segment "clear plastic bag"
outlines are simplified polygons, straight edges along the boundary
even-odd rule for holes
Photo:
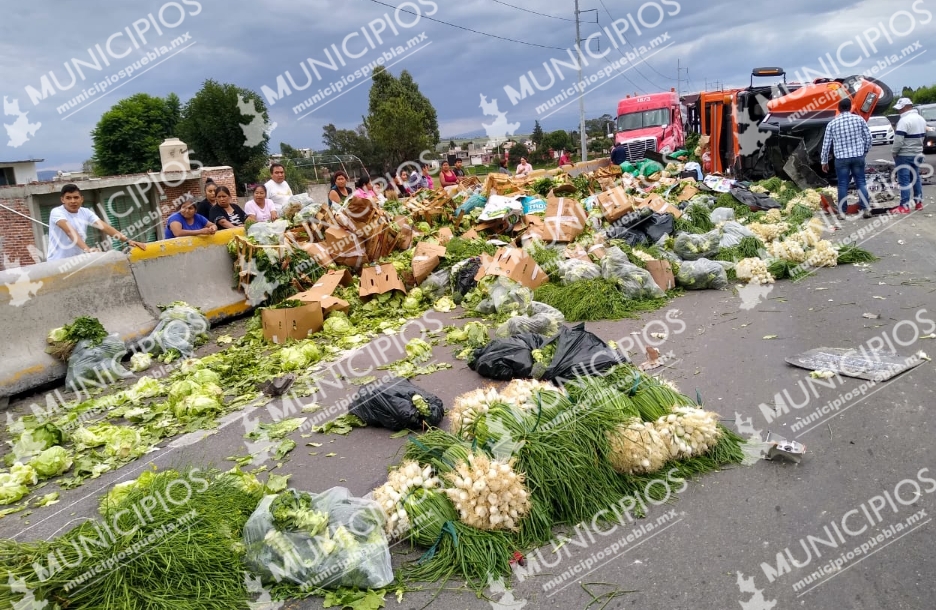
[[[323,205],[319,203],[310,203],[297,212],[293,220],[295,224],[299,224],[312,223],[315,219],[316,216],[320,211]]]
[[[377,504],[369,500],[352,497],[348,489],[336,487],[319,494],[310,494],[312,510],[326,514],[328,518],[326,528],[315,536],[301,530],[285,530],[277,527],[270,509],[277,495],[265,496],[249,519],[244,529],[246,552],[245,562],[250,570],[260,576],[262,581],[269,583],[286,580],[308,590],[321,588],[354,587],[361,589],[377,589],[389,585],[393,580],[390,552],[383,525],[384,517]],[[282,493],[299,495],[294,489]]]
[[[710,219],[712,223],[717,224],[723,222],[733,221],[735,218],[735,211],[731,208],[720,207],[713,210],[710,215]]]
[[[247,232],[247,236],[254,239],[258,244],[265,245],[278,245],[282,243],[284,234],[290,225],[286,219],[279,219],[271,222],[258,222],[251,225]]]
[[[693,261],[702,258],[710,258],[716,255],[720,248],[719,244],[721,238],[721,234],[719,230],[714,230],[704,234],[699,234],[679,233],[675,239],[673,249],[676,254],[682,259],[688,261]]]
[[[605,257],[601,261],[602,276],[606,279],[616,281],[626,298],[634,300],[665,297],[665,293],[655,282],[649,272],[631,263],[625,253],[616,247],[608,249]]]
[[[450,293],[450,278],[451,274],[449,269],[440,269],[430,274],[422,283],[420,287],[424,294],[434,302]]]
[[[721,228],[721,238],[719,242],[720,248],[730,248],[738,245],[744,237],[757,237],[751,230],[737,222],[729,221],[724,224]]]
[[[574,259],[560,261],[557,266],[558,274],[563,285],[567,285],[578,281],[596,279],[601,277],[601,269],[595,264],[589,261]]]
[[[183,357],[189,357],[193,354],[196,347],[208,340],[209,321],[198,309],[185,305],[172,305],[164,310],[160,315],[156,328],[141,343],[142,351],[157,355],[176,349]]]
[[[495,311],[500,314],[505,313],[517,313],[521,315],[528,315],[531,311],[533,296],[532,291],[518,283],[504,277],[498,277],[488,288],[489,299]]]
[[[502,338],[529,333],[551,337],[557,334],[560,328],[560,322],[555,319],[543,314],[535,314],[532,316],[516,316],[510,318],[496,329],[495,334],[496,338]]]
[[[720,290],[728,287],[728,282],[726,270],[719,262],[702,258],[695,261],[686,261],[681,263],[676,278],[677,285],[689,290],[715,289]]]
[[[531,304],[531,308],[533,315],[542,314],[555,320],[560,324],[565,321],[564,314],[559,310],[552,306],[541,302],[533,301]]]
[[[68,359],[66,382],[66,386],[75,391],[79,391],[112,383],[120,379],[133,376],[130,372],[121,365],[121,360],[128,351],[124,342],[115,334],[104,338],[97,346],[91,346],[89,340],[82,340],[76,345]]]

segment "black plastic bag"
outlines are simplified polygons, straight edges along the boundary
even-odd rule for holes
[[[737,200],[743,204],[748,206],[752,211],[767,211],[771,209],[782,209],[781,204],[772,198],[766,193],[761,193],[753,192],[744,187],[735,186],[730,189],[730,194]]]
[[[652,209],[648,207],[642,207],[644,208],[639,208],[629,213],[612,223],[610,228],[620,230],[635,227],[643,223],[653,216],[654,213]]]
[[[469,363],[469,367],[485,378],[505,381],[520,378],[531,378],[534,365],[532,350],[541,348],[551,340],[536,334],[520,334],[510,337],[493,340],[485,346],[477,349],[473,353]]]
[[[652,217],[639,228],[648,236],[651,244],[657,244],[663,236],[671,235],[675,229],[674,215],[654,213]]]
[[[563,328],[557,338],[556,352],[542,379],[546,381],[553,381],[560,384],[578,376],[597,375],[615,366],[629,361],[624,355],[610,348],[605,342],[595,335],[585,330],[584,322],[571,327]]]
[[[480,257],[474,257],[467,260],[468,261],[452,274],[452,293],[463,297],[476,287],[478,283],[475,279],[477,273],[481,266],[481,261]]]
[[[385,381],[378,381],[363,386],[353,398],[349,412],[363,420],[368,426],[377,426],[396,431],[407,429],[414,430],[421,430],[424,423],[429,426],[438,426],[444,415],[443,401],[436,396],[416,386],[409,381],[401,378],[391,378]],[[412,400],[415,395],[421,396],[428,404],[430,415],[426,417],[417,409]]]
[[[631,229],[612,226],[605,231],[605,236],[609,239],[619,239],[624,241],[631,247],[639,245],[648,245],[649,241],[648,235],[640,229]]]

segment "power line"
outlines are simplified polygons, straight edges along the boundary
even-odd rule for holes
[[[640,76],[658,90],[664,90],[665,88],[655,83],[642,73],[637,66],[638,62],[631,62],[634,69]],[[603,0],[599,0],[600,4],[607,14],[610,20],[614,21],[613,15],[610,12]],[[621,56],[626,59],[626,57],[621,49],[614,45]],[[648,66],[651,65],[643,59],[643,63]]]
[[[522,7],[509,4],[500,0],[492,0],[493,2],[519,10],[530,13],[546,17],[565,21],[574,22],[575,20],[553,15],[542,13],[529,9]]]
[[[507,41],[535,47],[559,50],[564,51],[565,49],[558,47],[518,40],[500,36],[476,30],[416,13],[405,9],[400,9],[396,6],[379,0],[370,0],[371,2],[410,14],[425,19],[469,32]]]

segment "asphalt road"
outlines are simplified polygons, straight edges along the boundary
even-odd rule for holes
[[[488,590],[489,598],[479,598],[454,583],[406,595],[401,605],[388,596],[387,608],[487,608],[599,608],[591,594],[620,593],[603,607],[672,610],[730,609],[781,610],[790,608],[912,610],[933,609],[936,589],[936,549],[930,515],[936,514],[936,458],[933,453],[934,362],[928,362],[891,380],[863,390],[861,379],[808,380],[808,372],[785,364],[785,358],[815,347],[858,347],[897,337],[897,351],[906,357],[921,349],[936,357],[936,340],[918,338],[936,331],[936,188],[926,187],[927,209],[877,226],[861,245],[881,258],[876,264],[825,269],[799,282],[782,281],[760,296],[733,290],[690,293],[642,319],[588,324],[601,337],[624,344],[660,331],[668,335],[660,350],[674,355],[664,374],[691,397],[696,393],[730,425],[747,421],[742,430],[770,431],[806,444],[808,453],[801,464],[762,461],[702,476],[674,495],[669,505],[650,507],[646,518],[605,533],[581,532],[554,552],[550,546],[533,555],[523,578],[514,578],[511,591]],[[238,416],[212,434],[199,433],[63,495],[60,503],[23,517],[15,515],[0,520],[0,536],[27,540],[47,537],[94,513],[99,494],[113,483],[133,477],[151,461],[163,467],[202,463],[230,468],[224,457],[245,454],[243,420]],[[316,492],[339,484],[362,496],[383,482],[404,441],[381,429],[355,429],[349,436],[302,439],[278,473],[292,473],[291,486]],[[455,367],[414,381],[449,403],[458,395],[486,383],[450,354],[451,348],[438,346],[433,354]],[[786,389],[790,403],[802,405],[769,422],[765,414]],[[798,423],[814,410],[842,397],[838,411],[806,426]],[[334,406],[357,388],[350,386],[305,401]],[[834,241],[874,222],[851,216],[830,239]],[[805,584],[804,579],[842,555],[843,563]],[[320,600],[289,602],[286,608],[319,608]],[[310,440],[325,442],[315,457],[304,444]],[[359,374],[367,374],[367,357],[354,360]],[[849,559],[847,553],[865,543],[868,548]],[[398,563],[406,548],[393,548]]]

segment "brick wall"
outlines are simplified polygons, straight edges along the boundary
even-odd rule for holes
[[[34,236],[30,220],[4,208],[0,207],[0,247],[2,247],[2,260],[0,260],[0,268],[7,269],[29,265],[40,261],[34,261],[28,248],[35,245]],[[17,199],[0,199],[1,204],[29,217],[30,211],[23,198]]]
[[[162,186],[167,199],[159,202],[159,206],[163,224],[164,226],[169,216],[176,211],[179,198],[189,193],[195,197],[196,201],[203,199],[203,193],[201,181],[197,179],[184,180],[181,184],[170,186]]]

